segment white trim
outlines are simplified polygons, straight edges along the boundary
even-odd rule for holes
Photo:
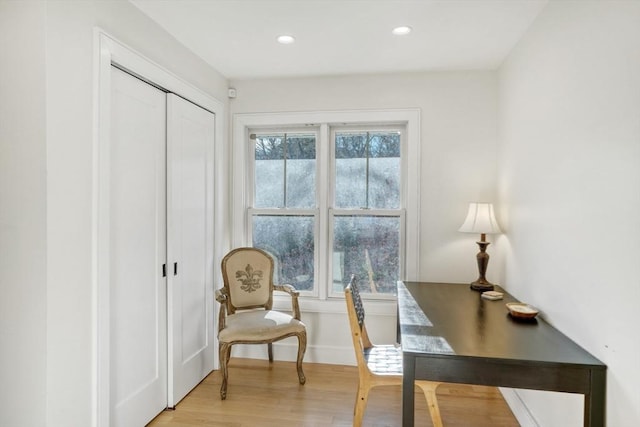
[[[108,51],[111,55],[111,63],[123,67],[128,71],[156,86],[178,95],[216,114],[222,114],[223,110],[224,104],[206,93],[177,76],[133,49],[122,43],[101,29],[96,28],[97,35],[99,39],[100,48]]]
[[[317,363],[339,365],[356,366],[354,350],[352,345],[343,347],[320,345],[307,345],[304,358],[304,363]],[[291,338],[273,343],[273,351],[279,361],[288,361],[292,362],[296,361],[298,342],[294,339]],[[267,360],[267,346],[263,345],[246,345],[238,344],[233,346],[231,357],[238,357],[262,360]]]
[[[407,171],[406,176],[412,179],[404,179],[402,191],[406,210],[406,230],[413,230],[405,235],[405,267],[403,280],[416,280],[420,277],[419,264],[420,242],[419,235],[420,221],[420,109],[398,109],[396,110],[357,110],[273,113],[251,113],[237,114],[233,115],[232,178],[232,186],[234,190],[231,195],[231,237],[233,246],[245,246],[246,227],[248,223],[245,207],[247,196],[246,192],[247,166],[250,162],[249,149],[246,140],[250,129],[280,126],[287,127],[321,126],[320,137],[329,136],[328,126],[334,125],[338,126],[347,123],[351,126],[378,124],[403,124],[406,128],[406,152],[403,156],[402,166]],[[326,224],[321,227],[320,233],[326,232]],[[326,283],[327,277],[318,283]],[[319,176],[319,182],[326,182]]]
[[[109,426],[109,409],[110,405],[109,384],[110,375],[108,358],[100,357],[100,354],[110,354],[109,340],[101,339],[101,337],[108,337],[110,333],[108,315],[106,319],[104,313],[109,313],[109,287],[99,285],[103,283],[109,283],[108,259],[101,258],[99,254],[108,254],[109,242],[109,234],[102,225],[109,213],[108,182],[105,168],[99,165],[109,162],[108,145],[100,142],[110,140],[110,114],[109,110],[111,90],[110,86],[111,54],[108,49],[101,44],[98,32],[94,32],[94,130],[92,146],[93,151],[92,202],[92,306],[92,382],[92,426]]]
[[[406,252],[405,263],[405,278],[402,280],[415,281],[421,277],[420,266],[420,220],[421,216],[420,207],[421,157],[420,122],[420,110],[415,109],[408,112],[406,122],[406,143],[407,154],[402,156],[403,166],[407,171],[407,178],[403,182],[403,186],[404,206],[406,210],[405,226],[405,244],[403,248]],[[412,232],[406,232],[408,230]]]
[[[373,216],[396,217],[403,217],[405,209],[404,208],[392,209],[381,209],[377,208],[367,209],[358,209],[334,208],[330,208],[331,216]]]
[[[539,425],[515,389],[499,387],[499,389],[521,427],[539,427]]]
[[[346,308],[344,296],[335,296],[322,301],[315,298],[299,298],[299,304],[301,312],[306,313],[337,314],[346,314]],[[367,316],[383,316],[392,317],[394,323],[396,318],[397,308],[397,304],[395,299],[367,299],[365,302]],[[288,296],[278,296],[274,295],[273,308],[279,311],[291,311],[291,298]]]
[[[331,195],[331,187],[329,184],[329,170],[325,167],[318,167],[321,165],[326,165],[330,158],[331,144],[324,144],[317,148],[316,152],[318,169],[317,170],[317,181],[316,185],[318,197],[317,204],[319,212],[327,212],[330,205]],[[329,232],[329,219],[327,215],[318,215],[317,232],[319,236],[327,236]],[[328,266],[328,251],[316,248],[317,257],[315,265]],[[329,141],[330,135],[330,128],[328,124],[324,123],[320,125],[319,141]],[[325,269],[317,269],[317,283],[329,283],[330,277],[330,273]],[[318,286],[313,288],[320,300],[326,300],[328,296],[328,286]],[[301,310],[310,311],[305,303],[301,303]]]
[[[293,208],[294,209],[286,208],[249,208],[248,210],[249,216],[257,215],[278,216],[314,216],[318,215],[319,211],[317,208],[303,208],[299,209]],[[247,236],[250,238],[247,240],[251,241],[251,231],[249,228]]]
[[[223,170],[224,166],[222,153],[224,136],[223,131],[225,125],[224,104],[119,41],[100,28],[94,28],[94,108],[92,208],[92,321],[92,351],[93,384],[92,391],[92,426],[103,427],[110,426],[109,317],[109,250],[109,203],[108,172],[109,168],[108,145],[110,138],[110,120],[111,66],[115,65],[169,92],[174,93],[215,114],[215,164],[215,170]],[[223,252],[222,239],[214,239],[214,257]],[[215,214],[218,218],[223,214],[223,206],[217,206]],[[221,235],[223,230],[215,229],[215,235]],[[217,181],[214,185],[214,192],[218,192]],[[215,368],[219,364],[216,351]],[[219,194],[214,194],[214,201],[218,198]]]

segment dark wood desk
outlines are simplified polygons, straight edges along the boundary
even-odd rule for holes
[[[468,284],[453,284],[414,282],[398,282],[398,330],[403,352],[403,366],[402,413],[403,426],[414,426],[414,379],[448,382],[577,393],[585,395],[584,426],[601,427],[605,422],[606,366],[563,334],[541,319],[526,322],[514,320],[508,313],[504,303],[517,301],[502,289],[495,289],[506,293],[503,300],[491,301],[481,298],[480,293],[470,289]]]

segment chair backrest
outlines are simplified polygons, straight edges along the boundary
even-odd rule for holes
[[[364,308],[357,283],[356,276],[352,275],[350,279],[350,283],[346,288],[350,290],[357,321],[358,324],[361,330],[364,325],[365,313]]]
[[[366,363],[363,353],[365,349],[374,347],[369,339],[365,323],[365,312],[359,292],[355,275],[352,275],[349,283],[345,290],[345,298],[354,348],[358,365],[360,369],[366,369]]]
[[[272,257],[266,252],[260,249],[249,247],[233,249],[223,259],[221,264],[224,286],[227,296],[227,308],[228,314],[232,314],[237,310],[259,308],[271,309],[273,298],[273,284],[274,262]]]

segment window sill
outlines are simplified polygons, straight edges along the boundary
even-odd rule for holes
[[[301,312],[312,313],[346,314],[346,304],[343,298],[332,298],[324,300],[308,297],[299,297],[299,304]],[[364,300],[366,311],[368,315],[373,315],[396,316],[397,304],[395,299],[391,300]],[[291,311],[291,298],[287,296],[278,296],[274,295],[273,308],[280,311]]]

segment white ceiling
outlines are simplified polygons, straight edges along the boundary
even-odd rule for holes
[[[523,35],[548,0],[130,0],[133,4],[163,27],[177,39],[229,79],[245,79],[275,77],[310,76],[440,70],[496,69]],[[390,34],[393,27],[406,24],[414,29],[409,35],[400,37]],[[293,45],[280,45],[275,38],[282,34],[291,34],[297,39]]]

